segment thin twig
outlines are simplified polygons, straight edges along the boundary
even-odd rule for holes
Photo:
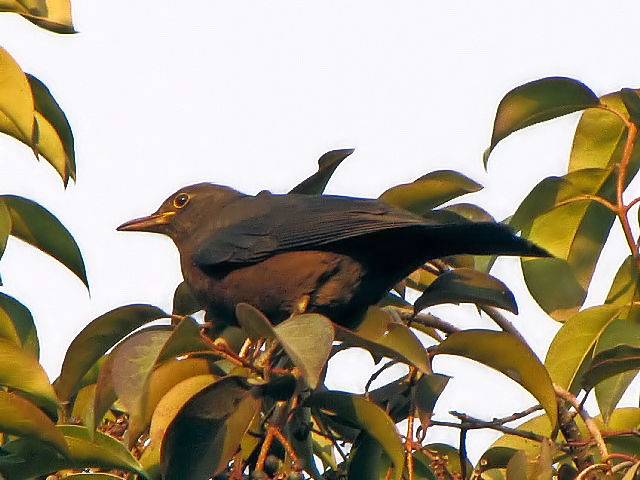
[[[601,433],[595,422],[581,406],[576,397],[571,393],[554,383],[553,385],[556,396],[566,401],[574,407],[584,422],[599,451],[601,458],[608,458],[609,453]]]
[[[366,397],[368,397],[370,388],[373,381],[375,381],[378,377],[381,374],[387,369],[399,363],[399,362],[394,360],[388,362],[383,365],[371,375],[367,382],[365,386],[364,392]]]
[[[409,321],[413,323],[418,323],[424,326],[434,328],[443,332],[448,335],[460,331],[460,329],[449,323],[433,315],[421,313],[414,315],[413,311],[405,308],[393,306],[386,306],[385,309],[391,310],[397,314],[402,321]]]
[[[509,320],[500,312],[495,308],[487,306],[479,306],[480,310],[486,314],[504,331],[512,334],[526,344],[527,342],[521,334]]]

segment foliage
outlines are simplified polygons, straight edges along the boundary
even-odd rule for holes
[[[635,148],[640,112],[638,91],[626,88],[599,98],[582,83],[566,78],[545,78],[515,88],[501,100],[485,162],[499,142],[517,130],[570,113],[582,110],[565,176],[541,179],[507,222],[553,254],[553,258],[522,258],[522,270],[531,295],[552,318],[562,323],[543,364],[499,309],[516,312],[515,299],[505,284],[488,274],[494,259],[464,256],[433,260],[404,280],[377,306],[371,307],[361,325],[351,331],[318,314],[299,314],[275,326],[257,309],[243,303],[236,308],[237,323],[210,339],[207,326],[191,316],[201,309],[184,283],[177,287],[171,314],[151,305],[129,305],[112,310],[90,322],[69,346],[59,378],[52,385],[38,362],[39,343],[30,311],[17,300],[0,293],[0,474],[8,479],[28,479],[56,473],[57,478],[109,479],[120,478],[269,478],[360,479],[537,478],[572,478],[600,472],[631,480],[638,468],[640,408],[615,408],[640,368],[639,250],[630,213],[640,198],[626,199],[625,191],[640,168],[640,157]],[[47,88],[0,48],[0,131],[17,139],[53,165],[65,184],[75,177],[73,135],[65,116]],[[460,423],[448,424],[433,418],[434,408],[449,379],[432,371],[434,355],[464,356],[503,373],[529,392],[540,404],[506,418],[485,421],[457,413]],[[73,237],[48,210],[24,198],[0,194],[0,256],[10,235],[17,237],[55,257],[87,284],[83,261]],[[418,213],[447,221],[484,221],[492,218],[477,205],[449,202],[483,187],[454,171],[438,171],[387,190],[380,198]],[[362,395],[326,389],[326,364],[339,350],[364,348],[380,366]],[[603,305],[583,308],[600,253],[614,224],[621,226],[630,254],[619,267]],[[60,33],[73,33],[68,1],[38,0],[34,1],[0,1],[0,10],[18,13],[39,26]],[[464,330],[422,311],[441,303],[470,303],[495,322],[499,330]],[[296,193],[321,194],[334,171],[353,150],[337,150],[321,156],[317,173],[292,188]],[[483,427],[505,432],[474,468],[466,457],[466,433]],[[460,429],[460,445],[423,444],[430,426],[445,424]],[[368,386],[391,364],[405,364],[404,375],[372,391]],[[593,419],[583,409],[582,400],[594,390],[601,414]],[[411,305],[407,293],[419,291],[419,298]]]

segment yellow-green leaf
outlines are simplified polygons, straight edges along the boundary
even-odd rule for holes
[[[618,316],[621,310],[620,306],[610,305],[603,305],[590,308],[578,313],[565,322],[555,336],[550,345],[545,361],[546,368],[554,382],[565,389],[576,392],[582,388],[581,381],[581,374],[584,362],[590,358],[590,354],[606,326]]]
[[[419,214],[423,214],[436,207],[456,197],[482,189],[481,185],[458,172],[450,170],[441,170],[428,173],[411,183],[398,185],[387,190],[379,198],[391,204]]]
[[[31,402],[14,393],[0,391],[0,432],[7,434],[35,439],[50,445],[63,455],[68,456],[69,450],[63,435],[55,426],[52,420]]]
[[[56,33],[67,34],[76,33],[72,23],[70,0],[40,0],[39,4],[44,2],[46,6],[44,11],[29,12],[29,14],[22,14],[25,18],[40,27]]]
[[[548,372],[531,350],[527,344],[517,337],[509,333],[486,330],[466,330],[451,334],[448,338],[437,347],[436,353],[458,355],[474,360],[501,372],[522,386],[538,400],[545,410],[552,426],[556,426],[557,418],[557,410],[555,394]]]
[[[317,392],[310,397],[309,402],[313,408],[318,409],[331,416],[338,422],[342,419],[355,424],[364,431],[380,445],[393,464],[393,478],[397,480],[401,479],[404,466],[404,449],[393,421],[381,408],[358,395],[340,392]]]
[[[498,106],[490,145],[484,155],[485,166],[491,152],[497,143],[512,133],[523,128],[590,107],[597,106],[599,101],[596,95],[585,85],[573,79],[562,77],[549,77],[530,82],[515,88],[505,95]]]
[[[345,345],[365,348],[373,355],[379,357],[385,356],[415,366],[424,373],[431,373],[425,349],[410,328],[403,324],[394,321],[390,313],[378,307],[370,307],[363,320],[356,329],[352,330],[336,325],[336,333],[337,339],[342,340]]]
[[[42,408],[52,418],[57,418],[58,400],[46,374],[42,367],[33,356],[11,342],[0,338],[0,385],[19,391],[26,397]]]
[[[25,351],[29,352],[37,359],[39,356],[39,343],[35,324],[32,316],[29,310],[21,303],[14,298],[0,292],[0,325],[1,337],[13,341],[17,345],[22,347]]]
[[[0,47],[0,112],[6,116],[8,124],[0,120],[0,131],[8,134],[31,146],[34,127],[34,103],[29,83],[23,71],[6,50]]]

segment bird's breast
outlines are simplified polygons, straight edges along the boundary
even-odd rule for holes
[[[310,312],[321,313],[340,323],[340,318],[360,306],[354,303],[354,297],[361,297],[362,278],[366,273],[364,265],[347,255],[323,251],[294,251],[275,255],[257,263],[249,264],[225,264],[202,268],[189,263],[182,268],[185,280],[195,295],[206,308],[209,314],[230,323],[235,323],[235,306],[239,303],[248,303],[259,309],[274,323],[282,321],[293,313]]]

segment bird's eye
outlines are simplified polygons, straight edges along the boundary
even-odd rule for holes
[[[180,193],[174,198],[173,205],[177,208],[181,208],[183,207],[187,204],[189,200],[189,196],[185,193]]]

